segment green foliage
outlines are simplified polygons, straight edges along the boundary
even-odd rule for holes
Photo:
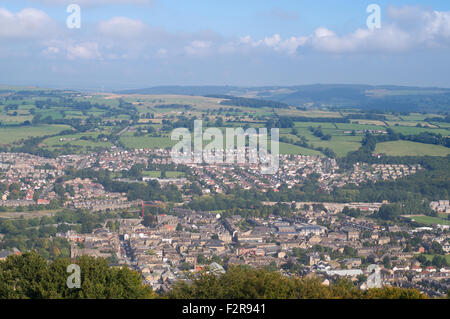
[[[110,268],[107,260],[90,257],[82,257],[75,262],[68,259],[60,259],[48,264],[43,257],[32,252],[17,256],[10,256],[4,261],[0,262],[0,299],[142,299],[155,298],[155,294],[150,288],[143,285],[140,274],[125,267],[119,268]],[[67,267],[73,263],[79,264],[81,272],[81,288],[68,289],[67,284],[67,278],[71,275],[67,271]]]
[[[178,282],[168,294],[168,298],[179,299],[418,299],[427,297],[414,289],[389,288],[377,289],[371,289],[365,292],[361,291],[351,282],[343,280],[329,286],[322,285],[320,279],[303,279],[296,277],[286,277],[277,272],[270,271],[262,269],[258,270],[240,266],[241,267],[230,267],[224,275],[219,276],[212,274],[202,274],[198,277],[193,279],[192,283]]]

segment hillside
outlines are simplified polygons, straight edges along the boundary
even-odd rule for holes
[[[325,106],[360,108],[366,110],[401,111],[450,111],[450,89],[442,88],[429,88],[394,86],[384,85],[379,86],[363,85],[331,84],[315,84],[313,85],[290,86],[246,87],[224,86],[164,86],[141,89],[119,91],[118,94],[172,94],[195,95],[229,95],[249,98],[264,99],[289,104],[295,106]]]

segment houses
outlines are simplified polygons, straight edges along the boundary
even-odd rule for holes
[[[8,256],[15,255],[20,255],[20,251],[15,248],[10,251],[11,250],[6,250],[0,251],[0,261],[6,260]]]
[[[347,237],[347,241],[355,241],[359,239],[359,235],[360,235],[359,231],[353,229],[347,228],[348,229],[344,229],[344,233],[345,233]]]

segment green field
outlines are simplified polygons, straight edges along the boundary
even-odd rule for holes
[[[287,155],[308,155],[312,156],[319,155],[324,155],[320,152],[315,150],[309,149],[295,145],[280,142],[279,145],[279,150],[280,154]]]
[[[120,141],[127,147],[135,149],[142,149],[149,148],[147,149],[158,148],[162,148],[173,147],[178,141],[173,141],[168,137],[161,137],[139,136],[136,137],[128,133],[126,133],[120,137]]]
[[[334,123],[313,123],[315,122],[304,123],[296,122],[295,127],[298,131],[299,135],[303,136],[308,140],[308,144],[315,148],[319,147],[332,149],[338,157],[344,157],[349,152],[357,150],[361,147],[362,135],[351,136],[350,134],[343,134],[344,127],[341,128],[340,125],[346,125],[355,129],[360,129],[365,125],[351,124],[345,124],[337,123],[338,129],[336,127]],[[328,134],[332,136],[331,140],[325,141],[313,135],[309,128],[310,127],[316,128],[320,126],[324,134]],[[291,138],[295,141],[298,141],[298,137],[291,134],[281,134],[281,136]]]
[[[361,146],[362,136],[332,136],[332,140],[326,141],[319,140],[311,143],[315,147],[330,148],[335,152],[338,157],[345,157],[347,154],[349,152],[358,150]]]
[[[408,218],[415,221],[416,222],[421,223],[425,225],[439,225],[437,224],[444,225],[450,225],[450,220],[442,218],[437,217],[425,216],[408,216]]]
[[[425,256],[428,261],[432,261],[432,259],[433,259],[435,255],[425,254],[423,254],[424,258]],[[448,255],[445,255],[446,260],[449,265],[450,265],[450,254],[446,254]]]
[[[184,175],[184,173],[183,172],[173,171],[166,171],[166,178],[174,178],[183,177]],[[161,178],[161,171],[143,171],[143,175],[149,177],[157,178]]]
[[[9,144],[15,142],[17,142],[22,139],[26,139],[32,137],[51,135],[57,134],[61,131],[71,129],[71,127],[67,125],[36,125],[38,126],[12,127],[0,127],[0,145]]]
[[[446,156],[450,153],[450,149],[443,146],[433,145],[414,142],[408,141],[393,141],[391,142],[385,142],[377,144],[375,152],[378,153],[382,153],[391,156],[422,156],[426,155],[433,156]]]
[[[109,134],[109,131],[102,131],[100,132],[89,132],[74,134],[53,137],[45,139],[40,145],[41,147],[50,149],[51,151],[58,150],[62,150],[68,145],[74,149],[75,153],[85,152],[97,148],[108,148],[113,145],[111,142],[99,140],[83,139],[84,138],[91,138],[96,139],[100,133]]]
[[[397,133],[401,133],[407,135],[416,135],[424,132],[428,132],[436,134],[440,134],[444,136],[449,136],[450,134],[450,130],[445,129],[427,128],[422,128],[411,126],[391,126],[392,130]]]
[[[337,127],[341,130],[377,130],[386,131],[386,127],[385,126],[373,125],[355,124],[353,122],[352,124],[344,123],[336,123]]]

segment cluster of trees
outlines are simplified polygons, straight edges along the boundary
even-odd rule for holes
[[[304,279],[297,277],[286,277],[277,272],[270,271],[265,269],[257,270],[243,266],[238,267],[230,267],[224,275],[220,276],[212,274],[204,274],[192,279],[192,283],[178,282],[168,294],[168,298],[179,299],[424,299],[427,297],[415,289],[392,288],[370,289],[362,292],[353,282],[346,280],[341,280],[328,286],[323,285],[319,279]]]
[[[331,117],[333,118],[321,117],[316,118],[314,117],[302,117],[296,116],[290,118],[295,122],[313,122],[318,123],[316,122],[325,123],[350,123],[350,119],[349,118],[339,117]]]
[[[450,123],[450,114],[447,114],[445,118],[439,117],[427,118],[426,117],[425,122],[437,122]]]
[[[423,143],[428,144],[441,145],[450,148],[450,138],[446,136],[442,136],[441,134],[437,134],[429,132],[422,132],[422,133],[415,135],[404,135],[400,133],[396,134],[397,135],[392,135],[392,140],[397,140],[397,139]]]
[[[378,211],[374,213],[371,217],[380,219],[385,220],[394,221],[399,219],[401,215],[411,215],[424,214],[433,216],[438,214],[430,208],[428,201],[416,199],[412,199],[401,203],[387,204],[383,204]]]
[[[448,267],[449,265],[445,256],[446,255],[436,255],[430,260],[428,260],[425,256],[421,255],[417,257],[417,260],[423,265],[427,267],[428,266],[434,266],[438,268],[439,269],[444,267]]]
[[[295,123],[294,122],[291,117],[279,117],[274,119],[270,119],[266,122],[266,126],[268,129],[275,128],[293,128]]]
[[[192,132],[194,129],[194,121],[196,120],[195,116],[194,118],[188,118],[184,116],[179,116],[176,121],[168,119],[163,119],[162,122],[162,131],[166,131],[164,132],[170,131],[176,128],[186,128],[190,130]]]
[[[45,136],[41,137],[32,137],[23,141],[23,145],[15,147],[12,147],[8,150],[11,152],[22,153],[26,153],[30,154],[47,158],[53,158],[57,155],[55,153],[49,150],[41,148],[39,145],[45,138],[52,137],[50,136]],[[7,148],[5,148],[5,151],[7,151]]]
[[[101,227],[105,219],[113,217],[112,213],[94,214],[79,210],[75,211],[68,210],[64,210],[51,217],[45,216],[40,218],[18,219],[0,219],[0,233],[4,235],[3,239],[0,245],[1,249],[8,249],[17,248],[21,251],[36,250],[46,259],[53,259],[59,257],[68,257],[70,245],[65,239],[55,237],[56,233],[63,233],[73,229],[79,233],[90,233],[96,228]]]
[[[159,104],[153,106],[154,108],[165,109],[181,109],[190,110],[194,108],[190,105],[186,104]]]
[[[312,133],[315,136],[321,139],[321,140],[328,141],[332,138],[330,134],[327,134],[323,133],[321,126],[320,126],[316,128],[312,127],[309,127],[309,129]]]
[[[81,178],[88,178],[93,180],[98,183],[102,184],[106,191],[121,193],[127,193],[127,197],[129,201],[140,200],[149,201],[156,200],[176,202],[182,202],[182,195],[176,185],[171,184],[161,188],[160,184],[157,181],[153,180],[146,183],[131,183],[115,181],[111,178],[109,171],[101,170],[96,171],[91,169],[86,169],[77,171],[72,169],[66,171],[65,179],[70,179],[78,177]],[[136,174],[139,174],[139,167],[135,167],[136,171]]]
[[[280,102],[273,101],[267,100],[263,100],[248,98],[238,97],[226,95],[208,95],[204,97],[209,97],[225,99],[219,104],[226,105],[242,107],[261,108],[265,107],[276,108],[288,108],[290,105]]]
[[[65,239],[59,238],[53,238],[61,227],[56,227],[47,220],[36,218],[32,219],[20,219],[12,220],[0,219],[0,233],[4,235],[4,237],[0,245],[1,249],[9,249],[16,248],[21,251],[25,251],[33,249],[37,250],[45,259],[53,259],[59,257],[69,257],[70,244]]]
[[[90,101],[85,101],[75,100],[71,98],[63,98],[56,99],[36,100],[35,103],[36,108],[41,109],[45,109],[43,108],[49,109],[53,107],[65,107],[69,109],[82,110],[80,111],[88,110],[93,108],[102,109],[109,109],[108,105],[88,102]]]
[[[148,287],[143,285],[140,274],[126,267],[118,268],[110,268],[107,260],[83,256],[79,260],[59,259],[49,263],[41,256],[34,252],[30,252],[19,256],[10,256],[4,261],[0,262],[0,299],[146,299],[155,298],[156,294]],[[80,267],[81,283],[80,288],[68,288],[67,281],[69,274],[66,268],[71,264],[76,264]]]
[[[227,210],[234,209],[249,209],[262,208],[261,202],[256,198],[249,198],[241,197],[236,193],[234,194],[219,194],[208,196],[204,196],[195,198],[190,202],[186,205],[191,209],[201,211]]]
[[[356,218],[360,217],[362,215],[362,211],[358,208],[357,209],[351,208],[351,209],[347,206],[345,206],[341,213],[347,216],[353,217]]]

